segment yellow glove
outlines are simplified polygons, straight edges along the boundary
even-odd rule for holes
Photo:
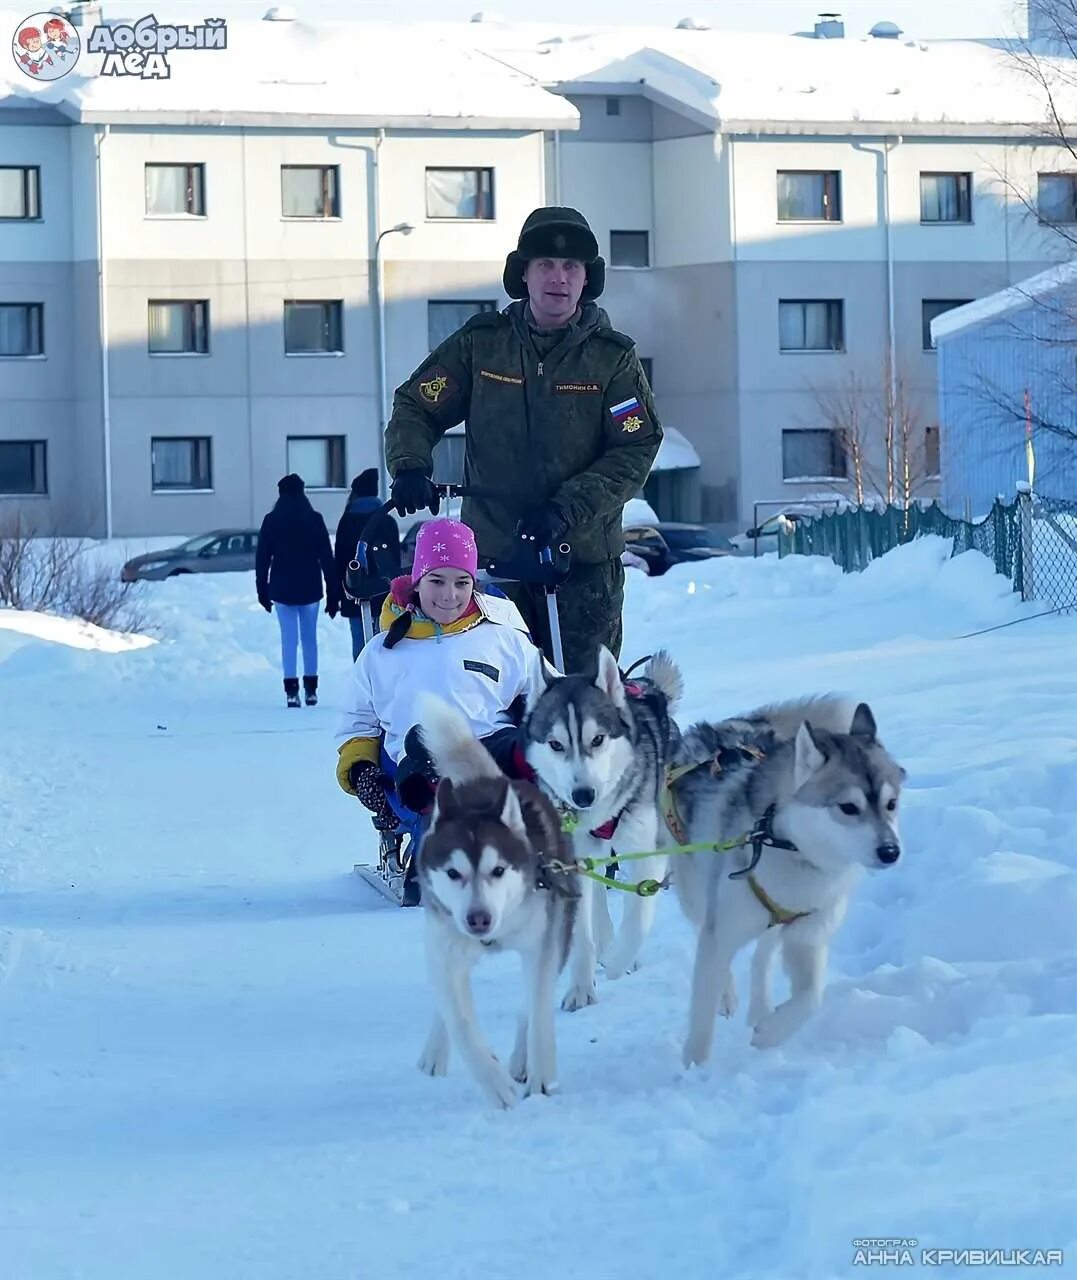
[[[349,795],[355,796],[356,792],[350,778],[350,772],[355,765],[364,761],[379,763],[381,742],[379,738],[370,738],[356,737],[348,740],[338,749],[338,762],[336,768],[336,775],[339,786]]]

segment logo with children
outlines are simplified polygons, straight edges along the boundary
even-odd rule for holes
[[[19,25],[13,37],[12,48],[16,63],[25,75],[37,81],[52,81],[66,75],[77,63],[81,50],[81,42],[77,30],[63,17],[54,13],[42,12],[30,16]]]

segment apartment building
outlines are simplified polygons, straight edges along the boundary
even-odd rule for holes
[[[743,36],[700,30],[548,31],[484,23],[392,30],[352,24],[315,35],[286,23],[239,24],[229,38],[230,78],[129,86],[97,82],[49,105],[22,92],[0,102],[0,487],[76,526],[126,533],[182,532],[257,519],[283,470],[303,471],[329,514],[350,474],[377,461],[382,400],[435,342],[475,309],[503,305],[501,265],[528,210],[543,202],[572,204],[588,213],[608,263],[605,303],[614,324],[635,336],[665,422],[685,434],[702,458],[702,516],[743,525],[757,501],[787,502],[853,484],[848,435],[836,406],[854,397],[873,486],[885,472],[880,424],[887,402],[904,404],[920,491],[939,468],[932,319],[946,309],[1019,281],[1059,259],[1067,245],[1050,224],[1077,222],[1077,173],[1041,124],[1042,108],[1002,53],[984,43],[912,43],[888,23],[861,38],[829,18],[802,36]],[[328,70],[314,97],[293,66],[315,37],[330,50],[361,42],[378,74],[355,82]]]

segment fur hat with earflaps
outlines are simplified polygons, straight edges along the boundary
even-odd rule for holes
[[[598,243],[585,217],[575,209],[564,207],[543,207],[532,212],[523,224],[517,248],[507,256],[503,279],[504,288],[509,297],[522,300],[528,296],[524,273],[527,262],[538,257],[566,258],[580,260],[586,267],[586,282],[582,295],[584,302],[600,296],[604,289],[605,264],[599,253]]]

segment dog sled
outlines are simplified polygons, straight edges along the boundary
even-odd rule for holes
[[[383,754],[382,770],[388,802],[399,820],[396,829],[380,833],[377,863],[354,863],[353,872],[365,883],[397,906],[417,906],[420,900],[415,862],[428,818],[404,807],[391,783],[395,764]],[[365,644],[370,642],[378,628],[373,602],[389,592],[391,580],[401,572],[397,539],[390,536],[392,501],[386,503],[368,519],[346,572],[344,588],[348,596],[359,605]],[[478,582],[479,588],[496,590],[500,582],[525,582],[541,586],[545,594],[554,664],[559,672],[564,673],[564,660],[556,593],[569,572],[570,546],[562,542],[558,547],[522,548],[512,560],[481,562]],[[481,496],[474,490],[447,484],[437,486],[444,502],[466,496]]]

